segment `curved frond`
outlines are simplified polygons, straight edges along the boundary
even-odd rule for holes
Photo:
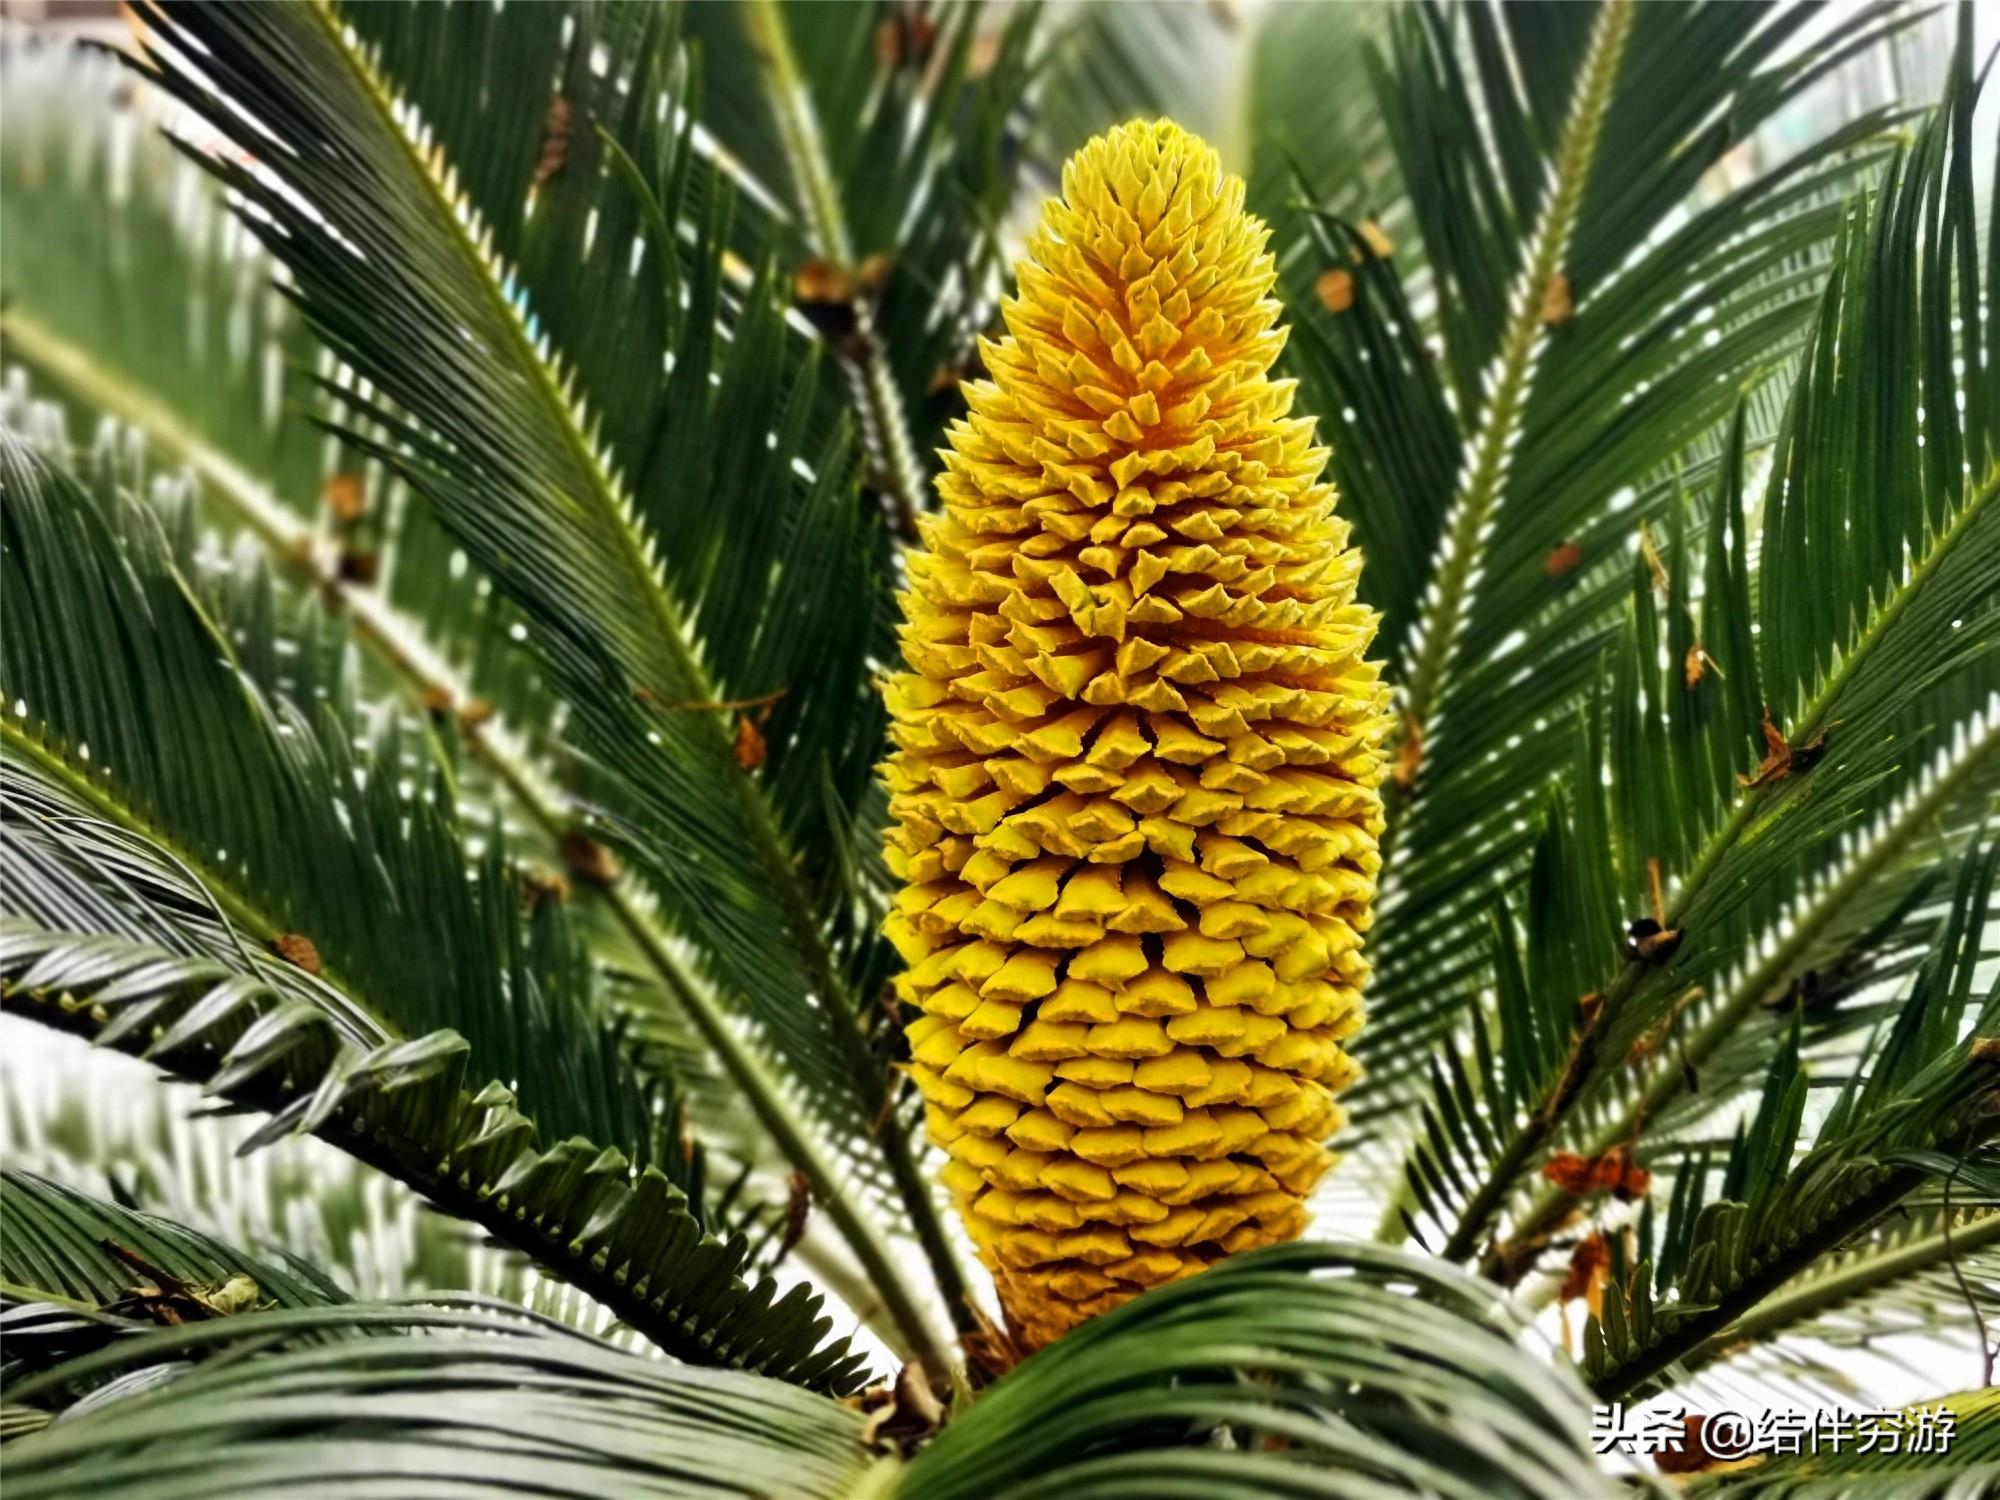
[[[1968,170],[1971,63],[1963,46],[1949,97],[1874,212],[1857,205],[1822,303],[1756,531],[1743,509],[1744,418],[1738,417],[1699,570],[1680,509],[1635,563],[1631,612],[1601,676],[1600,703],[1578,737],[1572,774],[1529,871],[1526,927],[1534,962],[1522,971],[1541,1014],[1539,1052],[1509,1057],[1505,1085],[1483,1091],[1500,1120],[1456,1183],[1406,1177],[1413,1195],[1425,1186],[1454,1258],[1479,1251],[1500,1211],[1581,1103],[1602,1099],[1626,1061],[1696,989],[1712,983],[1839,854],[1838,833],[1886,807],[1920,775],[1942,726],[1923,716],[1939,707],[1965,717],[1993,690],[2000,552],[1994,407],[1976,264],[1966,280],[1958,249],[1973,232],[1970,189],[1946,188]],[[1827,538],[1816,590],[1846,601],[1837,626],[1768,571],[1806,529]],[[1873,479],[1862,489],[1843,444],[1798,442],[1799,424],[1834,420],[1867,437]],[[1897,377],[1911,324],[1959,355],[1962,373],[1928,355],[1914,378]],[[1946,475],[1928,455],[1935,447],[1960,455]],[[1760,547],[1766,576],[1752,589],[1752,547]],[[1384,1228],[1402,1232],[1399,1205]]]
[[[848,602],[868,597],[877,537],[846,476],[841,450],[803,447],[812,383],[795,358],[769,283],[757,282],[720,342],[720,199],[700,218],[685,299],[658,248],[639,258],[640,275],[677,315],[658,344],[659,370],[630,364],[637,329],[620,330],[620,377],[651,393],[656,422],[643,445],[607,445],[592,385],[603,369],[586,356],[571,364],[554,321],[542,325],[407,99],[323,4],[172,6],[152,13],[150,76],[266,162],[267,173],[218,162],[217,171],[254,206],[251,222],[297,278],[297,294],[322,339],[404,413],[372,412],[395,436],[380,448],[528,618],[530,634],[571,713],[570,738],[594,766],[593,798],[726,999],[738,1001],[824,1135],[788,1144],[915,1343],[929,1343],[925,1314],[883,1239],[884,1222],[913,1224],[954,1307],[959,1285],[892,1098],[873,993],[888,960],[865,917],[872,894],[849,879],[852,811],[866,802],[882,718],[865,677],[879,622]],[[637,219],[648,217],[632,182],[648,183],[667,223],[683,208],[685,132],[670,134],[673,58],[652,46],[631,58],[626,94],[658,104],[606,118],[634,169],[616,180]],[[888,1167],[887,1191],[865,1211],[844,1189],[827,1142]],[[739,764],[740,716],[769,704],[762,766]],[[730,505],[736,491],[793,496],[773,526],[770,504]],[[263,99],[255,121],[223,101],[230,94]],[[721,415],[768,414],[769,429]],[[794,1122],[760,1108],[774,1132]]]
[[[1949,912],[1909,997],[1876,1041],[1866,1078],[1851,1078],[1820,1125],[1813,1146],[1794,1164],[1803,1124],[1808,1079],[1800,1063],[1797,1028],[1767,1077],[1758,1109],[1742,1126],[1722,1162],[1720,1194],[1715,1197],[1706,1153],[1681,1168],[1668,1212],[1642,1221],[1636,1267],[1629,1272],[1616,1248],[1602,1314],[1586,1328],[1584,1368],[1595,1390],[1609,1400],[1642,1389],[1680,1362],[1711,1360],[1729,1331],[1826,1254],[1843,1247],[1930,1178],[1964,1179],[1973,1197],[1986,1200],[2000,1190],[2000,1172],[1980,1147],[2000,1135],[1993,1036],[2000,1033],[2000,979],[1975,1009],[1972,986],[2000,861],[2000,846],[1966,864]]]
[[[1589,1454],[1583,1397],[1567,1376],[1520,1346],[1518,1333],[1478,1283],[1436,1264],[1365,1246],[1299,1243],[1234,1256],[1199,1276],[1156,1289],[1073,1331],[1013,1369],[923,1451],[900,1478],[894,1493],[931,1500],[1050,1496],[1183,1497],[1424,1493],[1457,1498],[1593,1493],[1601,1481]]]
[[[1334,450],[1333,468],[1365,554],[1404,701],[1401,755],[1392,797],[1382,925],[1358,1110],[1406,1096],[1415,1069],[1480,995],[1483,968],[1451,961],[1483,917],[1492,872],[1524,868],[1533,841],[1534,804],[1558,760],[1549,753],[1595,682],[1600,650],[1615,631],[1625,548],[1680,495],[1714,475],[1715,432],[1739,398],[1751,397],[1761,437],[1777,408],[1763,388],[1797,356],[1846,194],[1879,164],[1894,110],[1872,111],[1725,195],[1697,192],[1703,177],[1822,72],[1902,23],[1862,10],[1806,45],[1795,45],[1798,14],[1721,5],[1633,6],[1614,0],[1600,6],[1404,6],[1393,14],[1376,91],[1420,232],[1424,269],[1414,276],[1373,227],[1308,215],[1306,261],[1338,284],[1303,300],[1292,360]]]
[[[179,574],[149,513],[99,505],[65,474],[48,474],[8,436],[0,448],[7,593],[37,606],[9,612],[4,641],[4,818],[5,997],[8,1007],[147,1055],[274,1119],[268,1133],[312,1128],[561,1271],[646,1333],[692,1358],[760,1365],[839,1386],[856,1371],[841,1345],[821,1351],[816,1299],[734,1279],[748,1248],[707,1237],[686,1196],[693,1166],[656,1112],[665,1103],[626,1076],[593,1008],[589,969],[556,902],[528,906],[499,849],[469,867],[442,801],[405,798],[393,736],[358,754],[355,726],[324,696],[316,720],[259,687]],[[535,1148],[536,1122],[561,1144]]]
[[[151,1500],[213,1495],[222,1474],[232,1496],[277,1496],[301,1492],[457,1497],[531,1484],[537,1493],[597,1500],[607,1494],[679,1497],[757,1493],[820,1497],[850,1496],[868,1463],[858,1417],[831,1401],[770,1379],[663,1365],[493,1304],[453,1308],[359,1303],[327,1308],[278,1310],[190,1324],[124,1340],[8,1387],[9,1402],[32,1402],[60,1389],[168,1365],[164,1379],[115,1394],[8,1445],[9,1494],[47,1498],[97,1490]]]
[[[246,1307],[266,1301],[285,1307],[319,1306],[348,1301],[347,1294],[324,1275],[301,1262],[258,1257],[166,1219],[101,1202],[35,1174],[9,1169],[0,1181],[0,1209],[7,1231],[0,1239],[0,1302],[15,1304],[43,1302],[70,1304],[86,1311],[99,1311],[127,1301],[150,1277],[136,1262],[208,1292],[217,1292],[238,1277],[248,1277],[254,1286],[234,1288],[226,1305]],[[171,1289],[154,1280],[151,1284],[163,1292]],[[145,1317],[139,1309],[127,1316]]]

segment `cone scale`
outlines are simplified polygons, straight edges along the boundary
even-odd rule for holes
[[[909,671],[891,678],[890,865],[903,884],[886,929],[908,966],[897,982],[931,1138],[949,1157],[943,1175],[1020,1341],[1031,1349],[1146,1288],[1198,1272],[1225,1255],[1299,1235],[1354,1068],[1341,1045],[1358,1027],[1378,841],[1387,691],[1366,655],[1378,618],[1354,599],[1361,557],[1348,546],[1310,420],[1290,416],[1294,383],[1268,376],[1283,341],[1266,230],[1209,148],[1168,122],[1128,124],[1090,142],[1068,163],[1003,308],[1008,336],[981,346],[989,378],[964,385],[971,414],[953,427],[923,547],[912,554],[902,639]]]

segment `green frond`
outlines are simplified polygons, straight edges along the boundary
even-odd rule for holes
[[[145,1055],[275,1119],[262,1136],[313,1128],[574,1279],[651,1338],[725,1364],[763,1358],[839,1385],[853,1374],[838,1345],[821,1357],[815,1301],[800,1294],[772,1311],[780,1347],[748,1352],[718,1325],[774,1296],[769,1284],[728,1286],[748,1247],[708,1238],[687,1199],[697,1168],[670,1133],[672,1103],[628,1076],[595,1007],[588,964],[555,901],[528,906],[499,849],[468,863],[438,788],[406,798],[394,723],[365,753],[356,751],[357,728],[323,695],[314,717],[259,688],[175,567],[151,513],[99,503],[66,474],[47,472],[8,437],[0,451],[7,593],[37,600],[35,611],[11,612],[3,649],[6,884],[5,993],[8,1007]],[[535,1150],[536,1123],[561,1144]]]
[[[1375,88],[1421,237],[1423,272],[1413,277],[1389,243],[1339,219],[1307,215],[1307,264],[1344,278],[1340,312],[1302,296],[1292,359],[1333,450],[1333,469],[1370,565],[1369,599],[1384,613],[1383,640],[1398,657],[1405,723],[1371,1006],[1380,1023],[1361,1045],[1371,1073],[1357,1104],[1405,1095],[1412,1068],[1478,997],[1477,965],[1439,975],[1439,954],[1480,921],[1490,874],[1526,861],[1534,800],[1550,779],[1549,735],[1588,695],[1623,596],[1617,575],[1633,535],[1712,468],[1716,429],[1744,394],[1775,420],[1774,403],[1755,394],[1797,356],[1846,194],[1879,164],[1895,111],[1868,113],[1723,196],[1698,191],[1704,172],[1740,147],[1824,67],[1900,22],[1864,11],[1799,49],[1792,15],[1715,5],[1629,6],[1402,8],[1393,14]]]
[[[1976,1336],[1969,1314],[1976,1308],[1987,1321],[2000,1316],[2000,1214],[1989,1200],[1986,1207],[1923,1210],[1885,1219],[1835,1255],[1824,1257],[1727,1329],[1687,1355],[1682,1365],[1693,1372],[1724,1361],[1754,1371],[1799,1365],[1809,1375],[1822,1363],[1821,1356],[1792,1353],[1798,1341],[1808,1340],[1839,1350],[1865,1348],[1897,1338],[1947,1339],[1970,1345]],[[1951,1199],[1956,1206],[1974,1195],[1962,1188]]]
[[[1159,1288],[1071,1332],[1006,1375],[926,1448],[900,1477],[893,1493],[930,1500],[960,1500],[983,1495],[1181,1497],[1411,1493],[1476,1497],[1592,1494],[1600,1480],[1587,1450],[1584,1399],[1569,1377],[1520,1345],[1520,1334],[1479,1284],[1436,1263],[1364,1246],[1302,1243],[1235,1256],[1198,1277]]]
[[[9,260],[0,315],[9,357],[30,362],[13,373],[0,417],[24,431],[38,426],[37,396],[59,396],[71,413],[70,432],[90,435],[134,490],[162,484],[127,452],[185,467],[197,482],[195,518],[236,539],[215,542],[199,527],[186,538],[179,564],[189,577],[240,569],[261,579],[254,591],[239,590],[250,619],[218,618],[243,653],[297,650],[305,626],[294,624],[282,646],[262,622],[266,590],[289,612],[285,580],[353,627],[365,693],[404,700],[411,738],[429,738],[452,767],[453,793],[462,806],[491,802],[509,827],[514,855],[560,872],[577,818],[568,796],[576,767],[553,763],[555,705],[514,636],[520,619],[397,476],[360,451],[313,433],[307,414],[331,420],[347,408],[313,383],[313,370],[351,384],[313,344],[305,324],[269,281],[281,271],[226,209],[219,186],[117,97],[126,74],[113,60],[58,46],[9,52],[0,153],[9,220],[64,255]],[[577,917],[592,949],[619,971],[606,1002],[625,1019],[628,1049],[692,1089],[703,1142],[760,1163],[774,1154],[730,1088],[712,1087],[709,1061],[684,1012],[695,978],[684,963],[656,964],[666,945],[644,895],[625,880],[608,889],[577,880]],[[349,485],[363,511],[345,522],[323,501]],[[156,309],[180,300],[194,315],[163,329]],[[340,650],[345,630],[324,618],[312,633]],[[56,98],[83,90],[96,109],[54,108]],[[380,570],[374,585],[349,576],[355,556]],[[89,223],[109,224],[103,234],[75,233]]]
[[[448,1290],[498,1296],[632,1348],[643,1341],[603,1306],[463,1220],[439,1213],[403,1184],[314,1136],[291,1136],[244,1150],[263,1122],[258,1117],[198,1110],[199,1094],[116,1050],[81,1051],[54,1036],[40,1045],[24,1033],[0,1068],[0,1154],[13,1170],[29,1172],[95,1198],[168,1219],[262,1257],[316,1268],[345,1291],[366,1300]],[[705,1223],[725,1239],[735,1219],[712,1187],[703,1205]]]
[[[95,1489],[154,1500],[212,1495],[221,1474],[233,1496],[297,1494],[302,1480],[320,1493],[393,1493],[400,1496],[462,1496],[529,1484],[542,1494],[593,1500],[607,1494],[677,1497],[761,1493],[833,1498],[852,1494],[869,1462],[858,1416],[832,1401],[770,1379],[678,1367],[628,1353],[501,1305],[476,1302],[459,1306],[355,1303],[218,1318],[129,1337],[8,1386],[9,1402],[32,1403],[67,1387],[94,1385],[108,1395],[7,1446],[9,1494],[53,1498]]]
[[[1965,417],[1936,384],[1888,377],[1910,320],[1951,344],[1953,318],[1980,295],[1953,275],[1952,246],[1969,230],[1970,198],[1952,197],[1944,214],[1925,213],[1971,144],[1962,129],[1972,78],[1963,50],[1952,93],[1921,139],[1912,169],[1895,173],[1879,212],[1856,205],[1789,408],[1755,542],[1767,564],[1804,529],[1849,540],[1826,548],[1818,590],[1857,601],[1829,635],[1796,589],[1750,585],[1751,526],[1742,504],[1746,422],[1739,415],[1704,550],[1700,615],[1690,607],[1697,565],[1682,507],[1669,511],[1666,535],[1633,565],[1632,604],[1566,789],[1536,864],[1563,872],[1545,879],[1531,872],[1526,920],[1544,1049],[1488,1096],[1501,1107],[1491,1149],[1473,1149],[1464,1181],[1443,1192],[1432,1160],[1429,1205],[1447,1222],[1446,1253],[1469,1255],[1579,1103],[1599,1096],[1624,1060],[1697,988],[1710,986],[1839,852],[1838,833],[1878,811],[1920,775],[1939,727],[1922,716],[1941,706],[1966,714],[1992,690],[2000,539],[1984,337],[1977,315],[1960,323]],[[1877,435],[1882,477],[1868,491],[1869,520],[1849,528],[1850,508],[1861,503],[1837,477],[1851,462],[1836,443],[1812,451],[1792,441],[1801,415],[1832,406]],[[1925,457],[1932,445],[1964,454],[1945,493]],[[1384,1230],[1399,1234],[1409,1221],[1394,1207]],[[1689,668],[1697,651],[1715,671]]]
[[[1851,1078],[1819,1125],[1812,1147],[1794,1163],[1802,1133],[1808,1081],[1799,1056],[1797,1023],[1764,1083],[1760,1102],[1721,1162],[1720,1195],[1714,1196],[1707,1154],[1682,1166],[1667,1213],[1641,1217],[1636,1269],[1615,1249],[1603,1315],[1585,1328],[1584,1369],[1595,1391],[1609,1399],[1642,1390],[1683,1359],[1697,1365],[1713,1358],[1736,1325],[1827,1254],[1848,1243],[1930,1178],[1965,1179],[1970,1196],[1989,1199],[2000,1190],[2000,1172],[1977,1149],[2000,1133],[1991,1109],[1996,1067],[1986,1040],[2000,1030],[2000,981],[1977,1003],[1972,991],[2000,859],[2000,846],[1966,864],[1945,921],[1907,1000],[1874,1044],[1867,1076]]]
[[[845,882],[848,812],[868,797],[882,714],[864,676],[880,623],[850,601],[870,596],[877,537],[835,448],[803,449],[812,395],[768,281],[755,283],[720,341],[723,197],[705,193],[686,280],[652,246],[636,277],[678,312],[654,344],[634,344],[645,324],[619,329],[613,376],[602,323],[573,360],[562,342],[565,323],[523,296],[477,206],[460,195],[443,152],[430,152],[404,97],[322,6],[178,7],[158,18],[152,77],[253,150],[264,136],[217,95],[293,78],[282,123],[291,148],[270,157],[287,186],[221,161],[215,170],[261,212],[252,222],[297,278],[297,295],[321,337],[403,414],[372,412],[395,436],[378,450],[421,492],[479,565],[523,610],[552,684],[572,709],[568,736],[590,763],[605,832],[633,857],[725,999],[738,1001],[825,1139],[795,1156],[919,1344],[926,1322],[881,1239],[883,1223],[914,1222],[956,1307],[956,1280],[901,1126],[882,1128],[892,1080],[875,1039],[882,1016],[871,997],[889,959],[868,915],[872,893]],[[688,199],[687,142],[650,109],[606,119],[636,171],[589,179],[589,190],[622,203],[628,226],[680,214]],[[652,36],[621,61],[622,98],[673,96],[678,66]],[[870,1165],[886,1157],[888,1184],[866,1215],[849,1200],[825,1142]],[[747,771],[733,753],[738,707],[770,703],[767,763]],[[626,275],[629,228],[615,257],[565,263],[578,283]],[[597,398],[599,381],[619,381],[621,410],[647,412],[630,437]],[[790,494],[783,525],[729,495]],[[201,79],[171,61],[178,48],[202,53]],[[443,310],[449,337],[383,336],[436,325]],[[650,219],[634,178],[652,186],[662,213]],[[769,413],[769,431],[738,418]]]
[[[451,1028],[474,1044],[489,1075],[518,1081],[525,1104],[549,1129],[621,1141],[641,1161],[678,1161],[678,1150],[660,1151],[654,1101],[610,1062],[585,960],[556,901],[529,907],[497,841],[478,862],[462,853],[447,787],[391,717],[372,735],[338,680],[297,680],[295,675],[334,658],[312,646],[286,658],[297,701],[259,673],[276,670],[270,641],[251,637],[241,653],[176,562],[156,516],[126,500],[98,500],[67,474],[47,471],[7,436],[0,466],[6,489],[4,590],[36,607],[10,611],[0,661],[7,711],[0,732],[9,784],[22,789],[5,811],[13,844],[22,858],[43,854],[45,885],[23,880],[15,897],[57,929],[98,930],[49,903],[62,883],[92,888],[122,835],[161,844],[221,903],[221,913],[243,936],[213,946],[227,956],[245,940],[263,950],[248,966],[339,1017],[342,1034],[364,1046]],[[245,608],[259,589],[254,575],[231,595]],[[279,954],[303,941],[311,959],[288,963]],[[72,806],[106,825],[103,834],[73,820]],[[91,872],[56,883],[64,866]]]
[[[930,483],[945,422],[965,411],[956,386],[998,310],[1001,226],[1021,172],[1018,112],[1032,80],[1038,5],[1015,6],[1004,16],[965,4],[803,3],[792,0],[752,0],[743,5],[691,7],[686,20],[704,63],[703,118],[718,147],[718,159],[772,206],[783,256],[801,307],[826,338],[869,462],[865,482],[880,494],[902,540],[915,542],[914,515],[931,506]]]
[[[260,1257],[222,1243],[172,1221],[96,1200],[40,1176],[10,1168],[0,1179],[0,1214],[7,1231],[0,1245],[0,1302],[12,1307],[31,1303],[57,1303],[92,1314],[125,1302],[149,1277],[113,1250],[122,1249],[172,1277],[200,1287],[220,1290],[235,1277],[249,1276],[255,1287],[237,1290],[237,1300],[252,1305],[267,1301],[283,1307],[311,1307],[346,1302],[348,1295],[323,1274],[298,1260]],[[10,1358],[19,1356],[10,1342]]]
[[[1930,774],[1861,836],[1846,857],[1830,863],[1774,928],[1774,937],[1739,959],[1723,981],[1682,996],[1664,1033],[1647,1047],[1642,1071],[1623,1070],[1607,1084],[1621,1096],[1588,1126],[1577,1149],[1591,1159],[1629,1143],[1645,1167],[1761,1080],[1782,1041],[1792,1007],[1802,1007],[1806,1047],[1821,1078],[1865,1062],[1856,1040],[1899,1004],[1902,984],[1929,948],[1940,916],[1935,899],[1947,894],[1960,863],[1977,854],[1976,838],[2000,800],[2000,723],[1968,717],[1969,735],[1963,744],[1944,748]],[[1485,1263],[1490,1272],[1511,1279],[1528,1269],[1547,1234],[1577,1203],[1575,1195],[1546,1183]],[[1923,726],[1951,720],[1929,701],[1911,722]],[[1899,998],[1880,999],[1886,984]]]
[[[858,1383],[863,1363],[841,1340],[828,1345],[818,1298],[801,1285],[781,1298],[770,1280],[742,1280],[749,1248],[739,1239],[726,1244],[704,1233],[681,1191],[655,1167],[636,1169],[621,1152],[575,1137],[539,1151],[533,1121],[517,1109],[514,1092],[496,1083],[468,1092],[465,1042],[449,1031],[363,1050],[340,1036],[324,1012],[214,960],[128,940],[48,931],[29,918],[0,916],[0,996],[10,1010],[142,1055],[228,1101],[273,1117],[246,1145],[308,1129],[415,1188],[443,1210],[464,1216],[581,1288],[650,1340],[690,1362],[760,1370],[815,1387],[845,1390]]]
[[[206,172],[181,156],[129,99],[129,76],[113,59],[73,47],[23,47],[8,51],[0,110],[0,192],[12,230],[38,253],[10,256],[0,274],[0,333],[7,361],[30,375],[26,395],[59,401],[70,414],[68,438],[87,451],[108,419],[122,425],[117,446],[141,446],[156,467],[184,467],[198,479],[205,521],[256,537],[276,567],[341,604],[367,644],[445,712],[496,710],[517,734],[546,722],[552,706],[508,637],[517,617],[462,567],[453,572],[448,541],[393,477],[357,448],[329,439],[306,418],[337,419],[349,413],[345,401],[314,378],[342,379],[273,280],[278,269],[229,210]],[[509,753],[499,724],[463,730],[469,748],[510,756],[504,775],[537,780],[530,746]],[[342,521],[332,506],[335,497],[361,514]]]

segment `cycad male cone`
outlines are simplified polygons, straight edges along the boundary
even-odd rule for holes
[[[1354,600],[1360,555],[1347,545],[1310,420],[1289,417],[1294,385],[1266,374],[1283,343],[1266,227],[1243,211],[1243,186],[1202,143],[1166,121],[1126,125],[1090,142],[1067,165],[1003,310],[1010,335],[982,348],[991,381],[971,381],[938,485],[945,511],[922,522],[926,548],[912,555],[902,640],[910,671],[891,680],[890,865],[904,884],[887,929],[909,966],[897,987],[923,1013],[907,1030],[932,1137],[950,1157],[944,1175],[1021,1341],[1032,1349],[1149,1286],[1198,1272],[1225,1254],[1297,1236],[1354,1068],[1339,1044],[1360,1025],[1361,945],[1373,894],[1387,692],[1365,655],[1378,618]]]

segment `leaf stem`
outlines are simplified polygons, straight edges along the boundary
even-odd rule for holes
[[[1457,499],[1433,590],[1433,603],[1422,619],[1417,657],[1404,684],[1404,735],[1421,747],[1434,743],[1440,698],[1464,623],[1485,538],[1500,502],[1509,456],[1519,429],[1535,356],[1542,342],[1544,297],[1567,252],[1633,20],[1634,0],[1610,0],[1599,17],[1565,126],[1551,190],[1540,220],[1472,452],[1465,484]]]
[[[821,260],[852,277],[855,252],[841,200],[840,187],[831,169],[809,87],[792,46],[788,26],[777,0],[747,0],[743,13],[800,202],[805,240]],[[893,375],[875,321],[871,299],[858,289],[852,298],[856,322],[853,339],[837,351],[877,483],[885,494],[897,534],[910,544],[920,541],[916,521],[926,487]]]
[[[637,909],[628,890],[615,885],[606,892],[609,902],[659,973],[671,975],[686,1012],[785,1155],[808,1178],[817,1201],[840,1230],[903,1335],[896,1352],[905,1359],[914,1350],[930,1361],[946,1359],[932,1332],[930,1322],[898,1271],[890,1245],[865,1215],[810,1132],[788,1105],[775,1079],[689,973],[678,956]]]
[[[227,920],[243,927],[258,943],[268,945],[289,929],[259,907],[254,900],[151,823],[147,817],[99,781],[76,769],[60,754],[11,717],[0,717],[0,744],[33,765],[38,772],[102,815],[105,821],[138,836],[167,853],[198,884]],[[387,1024],[324,958],[315,978],[341,994],[357,1016],[364,1016],[375,1029],[378,1041],[400,1036],[400,1030]]]
[[[324,596],[336,600],[361,639],[393,673],[415,687],[420,698],[441,695],[457,708],[471,703],[476,695],[423,636],[420,628],[374,590],[356,588],[313,557],[311,529],[274,497],[269,486],[186,427],[165,403],[136,388],[18,308],[9,307],[0,322],[10,350],[90,406],[148,434],[203,483],[204,492],[224,505],[261,542],[274,560]],[[461,721],[460,735],[469,752],[508,791],[528,819],[554,840],[576,827],[560,793],[549,787],[528,761],[488,726]],[[605,904],[644,955],[672,1000],[694,1020],[710,1003],[696,980],[673,956],[662,932],[629,891],[629,876],[603,892]],[[802,1131],[795,1118],[783,1132],[764,1121],[791,1165],[813,1177],[812,1169],[786,1143]],[[273,936],[277,929],[245,908],[237,915],[260,936]],[[873,1328],[882,1309],[855,1307],[856,1314]],[[833,1219],[833,1189],[814,1184]],[[579,894],[595,900],[599,887],[585,884]],[[752,1086],[731,1068],[733,1080],[749,1094]],[[798,1252],[809,1260],[817,1254],[808,1242]],[[781,1097],[772,1096],[773,1108],[788,1109]]]
[[[1814,1228],[1787,1244],[1785,1254],[1749,1276],[1712,1306],[1699,1310],[1657,1342],[1591,1383],[1593,1393],[1604,1400],[1620,1400],[1646,1381],[1727,1332],[1742,1317],[1795,1275],[1800,1267],[1812,1265],[1890,1209],[1923,1181],[1926,1174],[1917,1168],[1898,1168],[1885,1171],[1879,1183]]]
[[[0,323],[9,350],[87,404],[148,435],[202,482],[205,492],[223,504],[261,542],[272,559],[324,597],[335,600],[360,637],[394,673],[413,684],[421,695],[447,701],[454,712],[472,704],[477,694],[423,636],[421,629],[376,590],[354,587],[314,555],[312,528],[277,499],[266,483],[190,430],[167,405],[106,369],[87,352],[15,307],[7,308]],[[553,834],[567,831],[568,823],[557,798],[520,751],[486,726],[461,721],[461,736],[469,751],[512,794],[532,820]]]

